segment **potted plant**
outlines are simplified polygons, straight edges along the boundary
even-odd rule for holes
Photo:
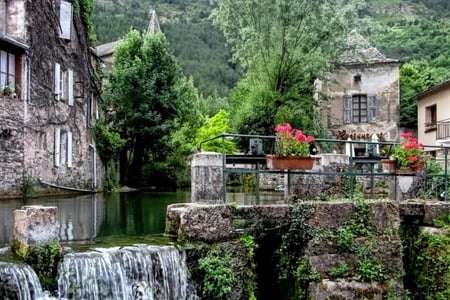
[[[12,90],[7,84],[3,89],[2,92],[2,94],[6,96],[10,96],[13,91]]]
[[[395,147],[391,156],[392,159],[395,159],[398,170],[413,173],[422,172],[423,168],[427,161],[427,157],[423,151],[423,144],[419,143],[415,137],[413,137],[412,133],[408,132],[401,135],[402,139],[401,143]]]
[[[295,169],[299,170],[312,169],[314,162],[314,158],[310,157],[310,143],[314,141],[314,137],[306,135],[302,130],[292,128],[292,126],[288,123],[280,124],[275,127],[276,136],[275,153],[274,155],[266,155],[267,167],[275,169]]]

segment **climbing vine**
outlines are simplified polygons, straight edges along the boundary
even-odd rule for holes
[[[74,13],[80,13],[82,20],[87,28],[87,29],[89,40],[91,44],[95,44],[96,42],[96,37],[93,23],[92,18],[94,7],[94,0],[74,0],[73,3],[73,7]]]

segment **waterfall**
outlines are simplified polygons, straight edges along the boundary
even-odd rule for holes
[[[133,245],[135,246],[107,248],[100,248],[87,252],[66,254],[58,269],[58,286],[59,298],[70,299],[136,299],[159,300],[177,300],[181,299],[192,300],[198,299],[194,288],[189,282],[190,275],[186,265],[185,253],[172,246]]]
[[[45,297],[37,276],[33,269],[27,265],[7,262],[0,262],[0,299],[13,299],[30,300],[41,299]]]

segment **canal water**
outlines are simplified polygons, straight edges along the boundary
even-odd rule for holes
[[[13,211],[20,208],[24,205],[45,205],[58,207],[58,216],[60,224],[60,240],[64,243],[91,246],[113,246],[129,244],[135,242],[150,243],[164,243],[164,237],[166,210],[167,206],[174,203],[181,203],[190,202],[190,191],[179,191],[175,192],[133,192],[92,194],[73,197],[56,197],[22,200],[18,199],[10,200],[0,200],[0,249],[10,243],[13,229]],[[284,193],[269,191],[260,192],[259,198],[252,192],[234,190],[227,192],[227,203],[235,202],[241,205],[283,203]]]

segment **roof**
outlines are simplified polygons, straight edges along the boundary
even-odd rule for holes
[[[116,47],[119,43],[123,41],[123,39],[99,45],[95,47],[96,53],[99,57],[103,57],[105,56],[112,55],[114,52]],[[147,32],[151,34],[152,34],[156,33],[160,31],[160,27],[157,15],[155,9],[150,9],[150,19],[149,24],[147,28]]]
[[[370,43],[358,33],[353,29],[349,34],[347,38],[347,49],[342,52],[339,56],[340,62],[344,64],[367,63],[400,63],[400,60],[386,58],[378,49],[370,45]]]
[[[424,91],[417,94],[410,98],[416,98],[419,100],[423,97],[433,92],[445,87],[450,86],[450,79],[447,79],[447,80],[440,83]]]
[[[99,45],[95,47],[96,52],[99,57],[107,56],[113,54],[116,47],[119,43],[123,41],[122,39],[115,41],[104,44]]]

